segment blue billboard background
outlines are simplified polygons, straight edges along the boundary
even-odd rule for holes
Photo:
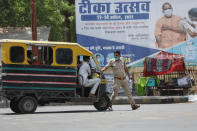
[[[183,54],[185,61],[187,65],[197,65],[197,38],[190,39],[186,41],[183,41],[177,44],[173,44],[166,48],[157,47],[156,42],[154,30],[156,29],[156,25],[157,21],[161,19],[164,15],[162,11],[162,6],[165,2],[169,2],[173,7],[173,14],[183,19],[183,18],[188,17],[188,10],[197,4],[197,1],[189,0],[188,1],[182,0],[138,0],[134,1],[128,0],[115,0],[111,1],[107,0],[75,0],[76,10],[76,22],[77,38],[77,42],[88,49],[94,53],[99,62],[102,67],[113,57],[113,53],[115,50],[119,50],[122,56],[126,58],[127,66],[143,66],[143,61],[145,57],[149,56],[153,57],[161,51],[165,51],[171,53],[179,54]],[[186,8],[179,8],[184,6]]]

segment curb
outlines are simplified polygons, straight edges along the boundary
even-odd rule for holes
[[[133,98],[137,104],[162,104],[177,103],[183,103],[188,102],[188,96],[136,96],[138,97],[133,97]],[[120,96],[122,97],[117,97],[115,103],[113,104],[129,104],[127,100],[127,97],[125,96]]]
[[[180,103],[184,103],[189,102],[188,96],[134,96],[133,98],[137,104],[165,104]],[[113,103],[114,105],[129,104],[128,100],[126,99],[129,99],[125,96],[117,96],[115,102]],[[70,105],[92,105],[92,102],[68,102],[65,104]]]

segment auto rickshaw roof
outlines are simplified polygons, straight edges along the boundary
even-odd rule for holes
[[[21,43],[33,45],[38,46],[48,46],[63,45],[70,45],[77,46],[81,48],[84,48],[82,49],[88,52],[88,53],[93,54],[93,53],[84,47],[77,43],[66,42],[62,42],[48,41],[41,41],[27,40],[12,39],[0,39],[0,43]]]

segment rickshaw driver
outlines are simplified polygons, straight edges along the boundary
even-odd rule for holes
[[[88,56],[84,56],[83,59],[84,60],[79,70],[79,74],[83,77],[83,86],[85,87],[89,87],[93,86],[93,87],[90,92],[89,96],[92,97],[94,97],[97,89],[101,81],[101,80],[100,78],[88,79],[88,75],[92,74],[91,73],[90,64],[89,66],[90,57]]]

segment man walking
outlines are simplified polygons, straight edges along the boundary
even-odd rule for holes
[[[109,110],[112,110],[112,105],[115,99],[115,98],[118,94],[118,93],[120,86],[124,89],[125,92],[128,97],[128,100],[131,105],[131,107],[134,111],[135,110],[140,107],[139,105],[135,104],[135,102],[132,97],[132,95],[129,89],[129,83],[127,79],[126,80],[126,75],[128,75],[129,79],[131,79],[129,73],[128,68],[126,66],[124,58],[120,57],[120,51],[115,51],[114,54],[114,59],[110,60],[110,61],[102,70],[103,72],[110,67],[112,68],[114,76],[114,88],[113,92],[111,96],[111,104],[109,108]]]

